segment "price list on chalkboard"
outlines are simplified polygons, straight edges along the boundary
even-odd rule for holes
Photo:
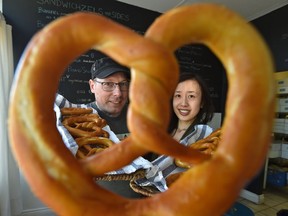
[[[25,47],[34,34],[52,21],[62,16],[79,11],[90,12],[100,14],[128,27],[141,34],[143,34],[150,25],[159,14],[158,12],[151,11],[130,5],[115,1],[103,0],[87,0],[83,1],[73,0],[21,0],[20,2],[15,0],[4,0],[5,9],[4,9],[7,19],[15,31],[13,40],[16,47],[15,50],[14,61],[16,65],[19,60],[21,55]],[[94,100],[94,96],[90,93],[88,82],[91,76],[90,73],[90,69],[95,60],[103,57],[103,54],[95,50],[88,50],[87,52],[80,56],[73,62],[67,68],[59,82],[59,93],[61,94],[73,103],[87,103]],[[143,19],[143,14],[145,14],[145,19]]]
[[[16,66],[27,44],[34,34],[52,21],[62,16],[79,11],[91,12],[99,14],[109,18],[131,29],[140,34],[144,34],[154,20],[161,14],[157,12],[137,7],[113,0],[26,0],[16,1],[18,0],[3,0],[3,11],[8,23],[12,25],[13,29],[14,61]],[[180,66],[181,71],[199,73],[207,82],[209,86],[211,95],[214,101],[217,112],[221,112],[223,100],[223,89],[225,73],[221,64],[208,48],[200,45],[190,45],[179,48],[176,53]],[[73,103],[88,103],[94,100],[94,96],[91,94],[88,83],[91,76],[90,69],[95,60],[103,57],[103,54],[95,50],[88,50],[67,67],[59,81],[59,93]]]
[[[53,1],[37,0],[37,12],[38,14],[36,24],[38,28],[42,28],[48,23],[60,16],[61,16],[78,11],[84,11],[96,13],[102,15],[131,28],[139,32],[144,32],[149,24],[143,25],[144,24],[137,25],[137,22],[132,22],[139,17],[137,17],[124,7],[119,7],[106,3],[95,4],[95,2],[90,2],[68,1]],[[94,50],[88,51],[77,59],[69,66],[60,80],[58,92],[63,95],[72,102],[77,103],[86,103],[91,102],[94,98],[90,91],[88,83],[91,76],[90,71],[91,66],[95,61],[103,56],[101,53]],[[160,14],[152,12],[152,20]]]

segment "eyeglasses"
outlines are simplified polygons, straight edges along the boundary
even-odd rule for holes
[[[102,82],[95,80],[94,81],[102,85],[102,89],[105,91],[113,91],[115,89],[118,84],[120,91],[128,91],[129,87],[129,83],[130,84],[128,81],[118,82],[120,83],[110,82]]]

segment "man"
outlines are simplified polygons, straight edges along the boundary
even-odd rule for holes
[[[101,118],[105,119],[107,123],[111,129],[116,135],[119,140],[123,140],[125,137],[129,136],[129,131],[127,125],[127,120],[128,98],[130,79],[130,71],[128,68],[121,65],[117,63],[108,57],[105,57],[98,60],[92,65],[91,70],[91,78],[89,82],[91,92],[95,95],[95,101],[87,105],[87,107],[91,107],[97,111]],[[147,153],[144,158],[151,161],[154,156],[152,153]]]
[[[97,112],[99,116],[106,120],[109,128],[110,139],[116,143],[129,135],[126,118],[128,105],[128,95],[130,76],[130,70],[126,67],[120,65],[108,57],[105,57],[95,61],[91,68],[91,78],[89,81],[90,91],[95,95],[95,101],[88,104],[73,104],[60,94],[56,94],[54,109],[57,116],[57,127],[67,148],[75,155],[78,149],[78,146],[73,138],[61,123],[61,114],[60,109],[64,107],[80,107],[84,108],[91,107],[95,110],[92,112]]]
[[[104,57],[96,61],[91,68],[91,78],[89,81],[90,91],[95,95],[95,101],[88,104],[73,104],[68,101],[61,95],[57,95],[54,109],[59,111],[56,114],[60,115],[59,108],[66,107],[92,107],[98,113],[101,118],[105,119],[110,128],[113,133],[109,135],[116,135],[120,141],[130,134],[127,125],[127,117],[128,99],[130,76],[130,70],[124,66],[120,65],[108,57]],[[129,181],[120,181],[116,180],[114,181],[97,181],[98,185],[112,192],[128,198],[141,198],[143,196],[133,191],[129,185]],[[64,143],[71,151],[75,155],[77,151],[78,147],[75,141],[63,126],[60,121],[61,115],[58,119],[57,124],[58,129],[62,136]],[[147,160],[142,163],[142,159],[138,159],[138,162],[134,162],[131,166],[135,165],[137,167],[141,164],[145,163],[148,167],[150,165]]]
[[[104,119],[105,119],[111,130],[115,133],[119,140],[124,139],[129,133],[126,120],[128,101],[128,93],[129,89],[130,73],[129,69],[120,65],[111,59],[106,57],[96,61],[92,66],[91,71],[91,78],[89,82],[91,92],[95,95],[95,101],[87,105],[97,110],[98,114]],[[126,197],[130,198],[134,198],[141,197],[141,195],[135,193],[130,187],[128,181],[98,181],[97,183],[101,186],[113,192]]]
[[[92,65],[91,70],[91,78],[89,81],[90,89],[95,97],[95,101],[86,106],[96,109],[98,113],[102,118],[106,120],[111,129],[117,136],[120,141],[129,135],[129,131],[127,126],[126,119],[128,103],[128,96],[130,77],[130,70],[126,67],[120,65],[108,57],[103,58],[98,60]]]

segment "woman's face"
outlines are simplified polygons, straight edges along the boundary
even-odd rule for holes
[[[202,94],[200,86],[197,81],[193,80],[187,80],[178,84],[178,85],[175,91],[173,99],[173,109],[179,120],[191,123],[194,121],[201,107],[201,102]]]

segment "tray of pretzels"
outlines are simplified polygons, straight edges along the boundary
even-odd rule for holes
[[[78,146],[78,149],[76,153],[76,158],[82,159],[88,157],[106,149],[113,145],[115,143],[109,138],[109,134],[104,128],[107,124],[105,119],[101,118],[98,114],[94,113],[92,108],[82,108],[66,107],[61,109],[61,121],[63,125],[68,131],[75,140]]]

